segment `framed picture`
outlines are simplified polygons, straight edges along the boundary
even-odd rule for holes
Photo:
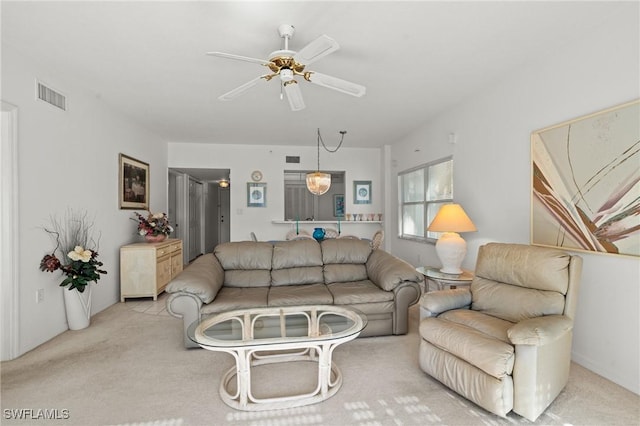
[[[371,204],[371,181],[353,181],[354,199],[354,204]]]
[[[640,115],[640,101],[635,101],[533,132],[531,136],[532,161],[531,214],[531,244],[601,253],[640,256],[640,167],[640,127],[638,119]]]
[[[337,194],[333,196],[334,202],[334,217],[344,217],[345,215],[345,210],[344,195],[342,194]]]
[[[266,183],[249,182],[247,185],[247,207],[266,207],[266,202],[267,188]]]
[[[119,209],[136,209],[149,210],[150,176],[149,164],[125,155],[121,153],[119,156]]]

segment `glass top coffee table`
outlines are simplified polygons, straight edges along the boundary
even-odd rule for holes
[[[228,371],[221,380],[220,393],[224,402],[233,408],[241,410],[254,411],[295,407],[320,402],[334,395],[342,385],[342,372],[332,361],[333,350],[340,344],[355,339],[366,326],[367,320],[365,315],[351,308],[336,306],[311,306],[302,306],[261,308],[238,310],[217,314],[195,322],[189,328],[187,333],[190,339],[205,349],[230,353],[236,359],[236,366]],[[318,363],[318,384],[313,392],[267,398],[258,398],[252,394],[251,381],[251,367],[266,364],[294,361],[313,361]],[[235,375],[236,379],[235,391],[232,382]]]

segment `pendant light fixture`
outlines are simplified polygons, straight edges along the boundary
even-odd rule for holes
[[[332,150],[328,149],[324,143],[321,136],[320,130],[318,127],[317,134],[317,168],[315,172],[309,173],[306,176],[306,185],[308,190],[315,195],[323,195],[330,189],[331,183],[331,174],[322,172],[320,170],[320,144],[322,143],[324,149],[331,153],[337,152],[343,142],[346,131],[340,131],[341,139],[337,147]]]

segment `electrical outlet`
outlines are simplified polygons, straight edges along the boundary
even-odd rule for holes
[[[45,289],[38,289],[36,292],[36,303],[42,303],[44,300],[45,295],[44,290]]]

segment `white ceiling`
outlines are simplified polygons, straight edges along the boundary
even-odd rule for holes
[[[2,0],[2,40],[60,76],[91,91],[167,141],[247,144],[316,145],[316,128],[321,128],[328,145],[339,138],[338,130],[348,130],[344,147],[377,147],[397,140],[436,114],[493,85],[518,68],[534,65],[540,58],[569,47],[597,29],[613,14],[621,13],[634,2],[524,2],[342,1],[248,2],[244,1],[102,2],[19,2]],[[276,28],[283,23],[295,25],[296,33],[288,46],[295,51],[325,33],[340,43],[342,49],[310,65],[309,69],[366,85],[368,94],[359,99],[302,81],[301,87],[307,109],[292,113],[286,100],[281,102],[279,81],[262,82],[236,101],[220,102],[216,97],[268,71],[259,65],[207,56],[206,51],[220,51],[264,59],[272,51],[283,48]],[[64,82],[46,82],[64,93]]]

